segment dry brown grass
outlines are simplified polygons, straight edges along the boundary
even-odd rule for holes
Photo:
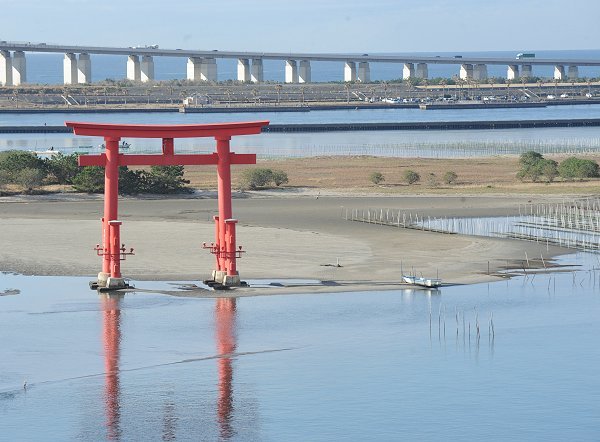
[[[519,168],[517,156],[465,159],[388,158],[363,156],[333,156],[328,157],[263,160],[258,162],[257,166],[235,166],[233,172],[234,187],[238,185],[241,170],[247,167],[263,167],[282,170],[288,174],[289,180],[288,187],[340,190],[355,192],[397,193],[401,194],[412,193],[536,193],[549,194],[595,193],[598,189],[598,180],[580,182],[524,183],[515,177]],[[211,189],[216,188],[216,171],[212,168],[194,166],[186,168],[186,178],[190,180],[193,187]],[[403,173],[410,168],[421,175],[421,182],[408,186],[403,179]],[[443,175],[450,170],[459,175],[456,184],[450,185],[443,184]],[[379,185],[372,184],[369,177],[374,171],[384,174],[385,181]],[[432,172],[439,185],[433,185],[428,177]],[[560,162],[566,156],[547,156]],[[585,157],[596,161],[600,161],[600,155]]]

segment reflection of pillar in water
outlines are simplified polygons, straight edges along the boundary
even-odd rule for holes
[[[120,425],[119,380],[120,327],[120,300],[119,296],[109,295],[102,299],[103,315],[103,338],[104,352],[105,374],[105,384],[104,397],[106,418],[107,436],[107,440],[116,440],[120,439],[121,432]]]
[[[234,432],[231,426],[231,421],[233,413],[233,395],[232,384],[233,372],[232,361],[230,355],[235,352],[236,348],[235,331],[235,320],[236,300],[233,298],[219,298],[216,302],[215,316],[217,349],[218,353],[221,357],[218,360],[219,390],[217,416],[221,437],[225,438],[229,438],[233,436]]]
[[[171,397],[170,399],[166,401],[164,406],[162,439],[164,441],[171,441],[177,439],[176,434],[176,424],[178,420],[175,414],[175,403]]]

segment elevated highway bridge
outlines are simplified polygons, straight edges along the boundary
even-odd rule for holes
[[[311,62],[340,62],[340,79],[346,82],[371,82],[370,65],[374,63],[396,63],[401,65],[402,78],[428,78],[428,64],[457,65],[460,79],[481,81],[487,78],[487,65],[507,65],[507,79],[514,80],[520,77],[532,77],[534,66],[554,66],[554,76],[555,80],[578,79],[580,66],[600,66],[600,60],[578,59],[555,59],[491,57],[430,56],[334,53],[294,53],[172,49],[163,49],[155,45],[128,47],[83,46],[25,42],[0,41],[0,86],[17,86],[27,82],[26,53],[64,53],[63,69],[64,84],[84,84],[91,83],[92,64],[90,55],[121,55],[127,57],[127,79],[143,82],[154,81],[154,57],[187,57],[186,79],[193,81],[204,81],[213,82],[217,80],[217,59],[237,59],[237,81],[259,83],[264,81],[263,60],[282,60],[286,83],[311,83]]]

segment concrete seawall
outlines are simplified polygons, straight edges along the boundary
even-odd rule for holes
[[[336,123],[314,124],[272,124],[266,127],[262,131],[268,133],[329,132],[362,131],[393,131],[428,130],[462,130],[540,128],[573,127],[600,127],[600,118],[596,119],[565,119],[543,120],[516,120],[494,121],[461,121],[439,122],[408,122],[386,123]],[[64,126],[0,126],[0,133],[72,133],[71,129]]]

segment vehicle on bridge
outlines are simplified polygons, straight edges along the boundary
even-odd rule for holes
[[[519,53],[518,55],[517,53],[516,59],[520,59],[535,58],[535,54],[533,53]]]

